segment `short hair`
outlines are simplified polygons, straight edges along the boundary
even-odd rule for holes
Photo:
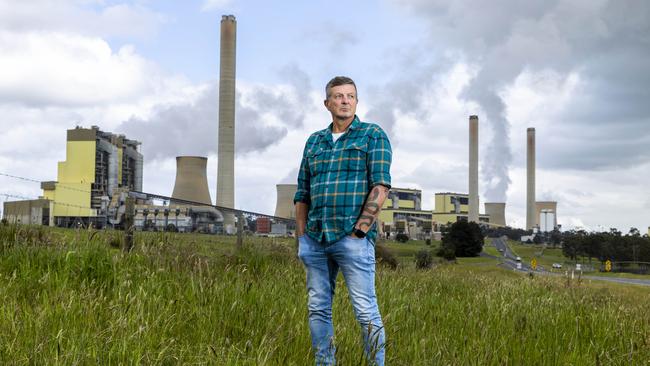
[[[355,91],[357,90],[355,82],[350,78],[345,76],[337,76],[333,78],[326,84],[325,90],[326,92],[326,98],[329,98],[331,90],[332,87],[344,85],[353,85],[355,89]]]

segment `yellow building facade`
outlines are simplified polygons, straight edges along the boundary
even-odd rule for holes
[[[66,152],[66,160],[58,163],[56,181],[42,182],[43,198],[51,201],[52,215],[57,224],[67,226],[70,220],[75,219],[85,223],[91,223],[88,218],[92,218],[104,215],[115,188],[126,187],[133,190],[141,191],[142,183],[142,156],[138,151],[139,142],[127,139],[123,136],[101,131],[98,127],[94,126],[88,129],[78,127],[67,131]]]
[[[415,238],[419,236],[428,236],[431,232],[431,211],[421,209],[421,190],[414,189],[398,188],[392,187],[387,198],[378,217],[379,225],[379,230],[381,234],[407,233],[410,237]]]
[[[88,217],[97,215],[96,209],[90,208],[92,183],[95,181],[95,160],[96,140],[85,141],[73,138],[71,140],[69,132],[66,147],[66,161],[58,162],[57,177],[57,182],[46,182],[42,185],[44,198],[53,201],[53,216],[74,217]]]
[[[468,220],[469,202],[469,195],[463,193],[445,192],[435,193],[435,208],[432,214],[432,218],[435,227],[442,225],[447,225],[460,220]],[[489,215],[479,214],[479,222],[489,222]]]

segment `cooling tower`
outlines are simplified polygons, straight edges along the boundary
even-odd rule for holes
[[[172,195],[173,198],[212,205],[208,187],[206,171],[207,161],[207,157],[185,156],[180,156],[176,158],[177,164],[177,171],[175,183]]]
[[[535,128],[528,128],[527,131],[527,192],[526,225],[526,230],[531,230],[538,224],[535,215],[536,208],[535,203]]]
[[[235,132],[235,72],[236,38],[236,21],[234,15],[223,15],[221,23],[219,102],[218,156],[216,204],[221,207],[234,208],[234,154]]]
[[[506,226],[505,215],[505,203],[499,202],[485,202],[485,213],[490,216],[489,221],[491,225],[500,226]]]
[[[297,184],[276,184],[277,192],[277,198],[275,214],[276,217],[281,217],[286,218],[295,219],[295,207],[293,201],[294,196],[297,190]]]
[[[478,116],[473,115],[469,117],[469,206],[468,211],[469,209],[468,221],[479,223],[479,205],[478,182]]]
[[[540,231],[547,232],[552,230],[557,227],[557,201],[539,201],[535,203],[535,214],[536,224],[540,229]]]

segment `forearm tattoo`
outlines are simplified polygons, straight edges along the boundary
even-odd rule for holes
[[[373,188],[369,194],[363,209],[362,213],[359,217],[357,223],[357,227],[362,230],[369,230],[372,225],[375,221],[387,196],[389,190],[386,186],[378,185]]]

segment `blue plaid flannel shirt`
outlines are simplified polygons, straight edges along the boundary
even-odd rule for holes
[[[360,215],[369,192],[376,185],[383,185],[390,188],[391,184],[390,168],[392,157],[392,152],[389,140],[384,131],[377,124],[361,122],[356,115],[347,131],[334,144],[332,136],[332,124],[327,128],[313,133],[307,140],[299,170],[297,191],[294,197],[294,202],[303,202],[309,205],[308,215],[305,233],[316,241],[331,244],[352,233],[355,223]],[[369,231],[367,237],[374,241],[377,232],[375,222]]]

